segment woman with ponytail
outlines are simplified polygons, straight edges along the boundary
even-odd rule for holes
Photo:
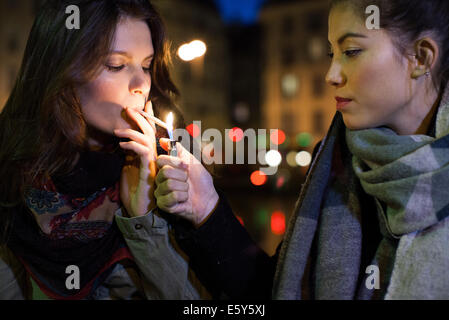
[[[282,243],[274,257],[269,257],[256,245],[234,217],[222,194],[214,212],[201,212],[192,200],[191,206],[174,203],[162,196],[168,192],[164,178],[156,190],[157,203],[169,212],[199,219],[203,225],[194,231],[178,231],[181,244],[191,257],[197,273],[214,293],[237,297],[259,297],[279,299],[449,299],[449,119],[449,1],[443,0],[332,0],[329,18],[330,67],[325,80],[335,90],[336,114],[326,136],[315,148],[314,157]],[[369,29],[367,7],[378,7],[380,26]],[[160,155],[157,164],[177,167],[168,156]],[[199,176],[191,176],[191,185],[198,184]]]

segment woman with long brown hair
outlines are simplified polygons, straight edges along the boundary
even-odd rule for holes
[[[157,141],[163,132],[140,114],[139,110],[164,117],[169,110],[175,113],[178,125],[182,127],[182,116],[173,102],[178,92],[170,77],[168,69],[169,55],[162,20],[148,0],[49,0],[41,9],[31,30],[18,78],[0,117],[0,222],[2,246],[0,252],[0,298],[34,298],[41,290],[47,297],[59,299],[168,298],[172,299],[197,298],[198,294],[187,279],[188,265],[169,242],[167,221],[155,214],[154,183],[156,171]],[[80,10],[80,29],[68,29],[66,7],[75,5]]]

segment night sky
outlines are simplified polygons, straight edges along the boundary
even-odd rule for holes
[[[239,22],[245,24],[250,24],[256,21],[259,9],[266,0],[214,0],[219,8],[220,11],[223,18],[226,22]]]

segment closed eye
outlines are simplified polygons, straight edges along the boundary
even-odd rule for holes
[[[109,71],[113,72],[117,72],[122,70],[124,67],[124,65],[118,66],[112,66],[106,65],[106,67]]]
[[[112,66],[106,65],[106,67],[109,71],[114,72],[118,72],[122,70],[125,66],[124,65],[118,66]],[[151,71],[151,66],[147,67],[142,67],[145,73],[150,73]]]
[[[348,50],[344,51],[344,54],[349,57],[353,57],[358,55],[363,51],[360,49],[354,49],[352,50]]]

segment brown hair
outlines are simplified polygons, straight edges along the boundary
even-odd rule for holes
[[[400,53],[405,54],[408,46],[418,39],[424,32],[429,32],[435,36],[434,40],[438,42],[441,52],[441,57],[438,65],[436,69],[433,73],[434,84],[437,89],[444,87],[448,83],[449,77],[449,1],[445,0],[331,0],[331,9],[338,5],[347,5],[355,10],[356,14],[362,17],[366,17],[365,12],[366,8],[370,5],[375,5],[379,7],[380,11],[380,27],[385,30],[391,35],[394,42]]]
[[[169,75],[169,52],[162,20],[148,0],[48,0],[40,10],[35,20],[28,40],[19,74],[13,89],[0,116],[0,217],[0,240],[6,240],[7,231],[17,206],[23,205],[23,194],[26,187],[52,174],[69,172],[73,167],[74,155],[85,147],[87,127],[81,111],[80,103],[76,93],[76,88],[88,82],[96,76],[103,66],[111,45],[117,24],[124,17],[131,17],[143,20],[147,23],[151,31],[155,55],[151,66],[152,84],[150,95],[156,115],[169,109],[175,112],[179,127],[183,125],[183,117],[173,102],[178,92]],[[77,5],[80,10],[80,29],[67,29],[65,23],[68,16],[65,11],[68,5]]]

